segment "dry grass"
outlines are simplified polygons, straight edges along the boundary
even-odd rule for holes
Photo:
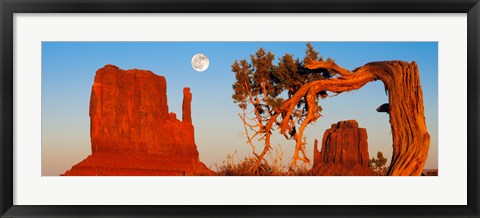
[[[256,170],[253,169],[257,159],[254,157],[249,156],[242,159],[238,157],[238,155],[236,151],[232,154],[227,155],[227,159],[223,161],[222,165],[215,165],[217,174],[219,176],[314,176],[309,171],[306,164],[301,168],[296,169],[292,170],[288,169],[283,162],[283,152],[280,145],[274,149],[274,152],[269,152],[267,160],[262,161],[260,167]]]

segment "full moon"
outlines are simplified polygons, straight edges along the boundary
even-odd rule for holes
[[[201,53],[198,53],[193,56],[191,61],[192,67],[195,70],[199,72],[202,72],[206,70],[209,66],[209,60],[207,56]]]

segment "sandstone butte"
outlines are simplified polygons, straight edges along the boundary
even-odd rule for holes
[[[367,136],[367,132],[365,128],[360,128],[356,120],[348,120],[346,121],[342,121],[331,125],[331,128],[326,130],[323,136],[321,152],[318,149],[318,143],[315,139],[314,150],[314,162],[311,170],[313,174],[324,176],[367,176],[372,175],[372,171],[368,167],[369,158]]]
[[[195,143],[194,132],[191,115],[191,107],[192,95],[189,88],[183,89],[182,121],[178,120],[175,113],[169,111],[167,103],[166,80],[163,76],[156,75],[150,71],[134,69],[130,70],[122,70],[113,65],[107,65],[96,72],[91,94],[89,115],[91,124],[90,129],[92,154],[65,172],[63,176],[160,176],[183,175],[214,175],[214,173],[199,160],[199,154]]]

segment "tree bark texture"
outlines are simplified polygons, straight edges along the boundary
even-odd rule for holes
[[[323,91],[327,91],[335,93],[340,93],[359,89],[369,82],[380,80],[382,81],[388,94],[390,107],[389,114],[393,140],[393,152],[390,166],[387,175],[398,176],[420,175],[427,158],[430,142],[430,136],[427,130],[425,120],[422,89],[420,83],[420,77],[417,64],[415,62],[409,63],[401,61],[392,61],[372,62],[358,68],[352,72],[341,67],[330,61],[312,61],[306,66],[311,69],[317,69],[322,68],[332,70],[341,76],[335,78],[315,81],[304,85],[287,101],[284,104],[282,108],[282,117],[289,117],[292,113],[296,105],[302,98],[306,98],[309,110],[315,109],[313,105],[316,94]],[[320,116],[309,111],[309,115],[304,122],[307,124],[316,121]],[[281,133],[285,133],[289,128],[288,119],[282,119],[280,126]],[[302,136],[304,127],[297,133]],[[275,118],[268,122],[276,122]]]

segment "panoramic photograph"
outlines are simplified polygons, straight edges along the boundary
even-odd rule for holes
[[[42,176],[438,176],[438,42],[307,42],[42,42]]]

